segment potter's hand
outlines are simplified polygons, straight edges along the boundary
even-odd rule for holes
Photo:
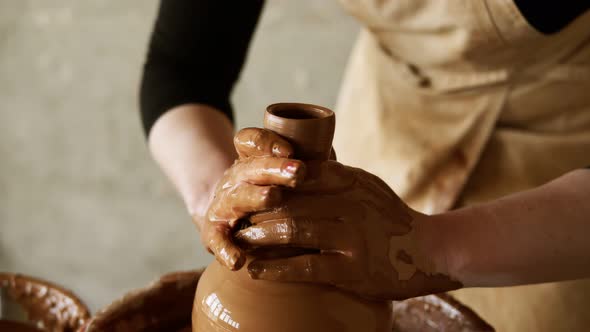
[[[281,188],[277,186],[293,187],[304,178],[304,166],[302,162],[287,158],[293,154],[291,146],[284,140],[274,133],[263,129],[248,128],[240,131],[235,137],[234,142],[239,158],[225,173],[217,185],[214,196],[204,216],[204,222],[198,220],[197,224],[203,224],[201,232],[204,245],[224,265],[233,270],[239,269],[245,263],[245,253],[231,241],[232,234],[239,220],[254,212],[263,211],[278,205],[281,200]]]
[[[318,249],[317,253],[285,258],[257,259],[249,264],[248,269],[251,277],[258,279],[329,284],[365,297],[376,299],[400,299],[458,288],[460,284],[451,280],[443,274],[426,242],[422,228],[423,224],[428,222],[428,217],[409,209],[381,179],[363,170],[345,166],[335,161],[307,165],[308,179],[293,192],[284,194],[284,203],[280,208],[250,217],[254,225],[239,232],[235,237],[243,246],[258,250],[267,248],[286,246]]]

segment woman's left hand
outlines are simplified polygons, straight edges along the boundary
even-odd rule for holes
[[[378,177],[363,170],[346,166],[334,161],[307,163],[308,175],[304,183],[293,190],[284,193],[283,204],[277,209],[252,216],[250,219],[253,225],[237,233],[235,238],[241,246],[251,249],[286,247],[316,249],[315,253],[283,258],[264,259],[258,258],[249,264],[248,271],[252,278],[276,281],[305,282],[328,284],[373,299],[398,300],[421,295],[456,289],[463,286],[445,275],[444,257],[440,249],[432,246],[429,239],[436,234],[428,234],[429,217],[412,210]]]

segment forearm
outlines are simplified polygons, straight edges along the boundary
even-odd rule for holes
[[[191,215],[203,214],[207,206],[211,194],[217,181],[236,158],[233,142],[233,128],[231,123],[225,115],[209,106],[197,104],[189,104],[179,106],[167,112],[158,119],[150,131],[149,140],[149,146],[153,157],[181,195]]]
[[[230,96],[246,57],[247,49],[263,6],[263,0],[252,0],[235,2],[211,0],[173,0],[161,2],[150,42],[142,79],[140,98],[141,113],[144,130],[149,136],[149,143],[153,156],[180,193],[192,215],[203,214],[214,185],[235,158],[231,120],[233,116]],[[233,10],[227,11],[229,5]]]
[[[504,286],[574,279],[590,277],[590,242],[587,237],[590,230],[590,170],[578,170],[569,173],[549,183],[537,188],[505,197],[492,202],[453,211],[432,217],[432,245],[443,248],[444,257],[439,258],[439,265],[453,278],[463,283],[465,287],[496,286]]]

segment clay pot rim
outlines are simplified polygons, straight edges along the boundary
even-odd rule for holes
[[[282,119],[286,118],[292,121],[303,122],[311,122],[320,121],[323,119],[330,117],[334,117],[335,113],[331,109],[318,105],[305,103],[283,102],[278,103],[273,103],[267,107],[268,116],[273,118],[269,120],[275,120],[275,118],[281,121],[284,121]],[[310,117],[302,118],[292,117],[287,114],[281,112],[294,109],[300,112],[303,112],[310,115]]]
[[[294,149],[294,154],[298,159],[305,160],[329,160],[335,129],[336,115],[331,109],[319,105],[300,103],[276,103],[267,107],[265,112],[263,121],[265,129],[275,132],[291,143]]]
[[[70,321],[66,326],[75,329],[85,324],[91,317],[89,308],[74,292],[55,283],[39,278],[19,273],[0,272],[0,288],[6,288],[11,296],[11,291],[15,292],[24,290],[25,296],[33,296],[37,298],[51,296],[57,294],[65,300],[67,307],[74,308],[76,313],[78,313],[78,317]],[[49,290],[42,295],[35,294],[33,289],[44,287]],[[46,318],[40,320],[55,318],[52,314],[51,307],[46,310]],[[47,302],[35,300],[35,303],[47,303]],[[22,306],[28,311],[26,303]],[[35,320],[30,322],[36,323]],[[28,287],[32,285],[35,287]],[[70,326],[74,324],[77,326]]]

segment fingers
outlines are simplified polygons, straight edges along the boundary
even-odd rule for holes
[[[359,223],[357,221],[366,219],[366,207],[364,202],[357,199],[348,199],[342,195],[332,194],[313,194],[308,195],[297,192],[283,192],[280,205],[275,208],[260,212],[253,215],[249,216],[248,220],[253,224],[260,224],[274,220],[289,218],[298,218],[302,217],[307,218],[311,216],[317,220],[329,219],[350,225]],[[340,230],[338,233],[343,234]]]
[[[242,246],[248,248],[253,248],[273,246],[288,246],[305,248],[322,249],[326,250],[339,248],[339,244],[346,243],[352,232],[349,226],[337,220],[302,217],[292,217],[281,219],[268,221],[251,226],[236,233],[235,238],[236,242]]]
[[[272,156],[284,158],[292,157],[293,153],[293,148],[286,140],[277,134],[269,130],[260,128],[244,128],[238,132],[234,138],[234,145],[239,156],[241,158],[260,156]]]
[[[273,281],[294,282],[307,282],[336,285],[342,280],[349,277],[348,273],[352,266],[346,256],[335,254],[324,255],[312,254],[310,255],[304,255],[288,258],[265,260],[255,260],[249,264],[248,271],[251,278]]]
[[[246,255],[239,247],[232,242],[231,237],[231,230],[228,224],[218,223],[216,224],[208,224],[207,228],[202,236],[205,247],[212,253],[221,264],[232,270],[239,270],[244,264],[246,260]]]
[[[214,221],[227,221],[231,223],[251,213],[266,210],[276,206],[281,202],[281,192],[280,188],[271,186],[259,186],[247,183],[242,183],[229,190],[220,193],[212,202],[208,214],[209,220]]]
[[[277,185],[290,187],[294,187],[298,184],[303,182],[305,175],[305,164],[298,160],[269,157],[261,158],[249,158],[238,162],[231,168],[234,175],[233,181],[237,183],[242,181],[258,185]]]

